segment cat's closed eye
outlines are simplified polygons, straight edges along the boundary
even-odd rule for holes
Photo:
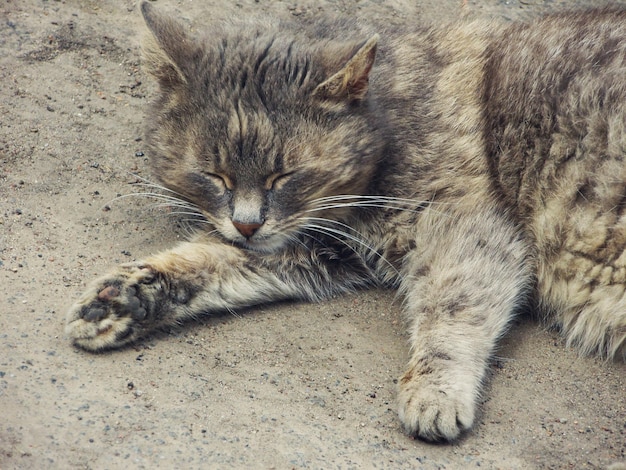
[[[266,190],[278,190],[282,189],[284,185],[288,182],[291,177],[293,176],[294,172],[288,172],[286,173],[278,173],[270,175],[266,180],[265,187]]]
[[[208,172],[203,172],[204,177],[207,179],[222,191],[231,190],[235,187],[232,182],[226,175]]]

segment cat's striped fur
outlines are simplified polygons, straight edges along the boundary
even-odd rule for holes
[[[473,425],[477,398],[490,356],[514,313],[523,308],[537,309],[583,352],[624,360],[626,341],[626,10],[607,10],[555,15],[530,24],[465,23],[438,29],[408,26],[404,31],[387,31],[344,21],[325,21],[305,27],[270,22],[213,28],[209,39],[195,40],[178,23],[157,15],[147,3],[141,6],[150,31],[145,47],[145,66],[160,83],[160,94],[149,114],[148,136],[155,174],[166,189],[165,201],[199,216],[202,228],[191,241],[133,264],[123,265],[92,284],[70,311],[67,332],[75,343],[91,351],[119,347],[160,327],[215,311],[288,298],[314,301],[377,283],[398,289],[404,295],[413,352],[406,372],[399,381],[399,415],[408,433],[430,440],[451,440]]]

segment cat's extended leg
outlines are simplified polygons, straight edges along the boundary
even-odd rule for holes
[[[323,263],[322,256],[312,260],[310,251],[295,252],[285,255],[257,254],[217,242],[197,241],[182,244],[175,248],[150,257],[140,262],[121,265],[107,275],[93,282],[69,311],[66,332],[75,344],[92,351],[120,347],[160,327],[173,325],[208,312],[239,308],[270,301],[290,298],[315,299],[352,287],[362,281],[361,276],[350,271],[350,263]],[[336,275],[342,282],[331,282]]]
[[[454,214],[422,227],[418,246],[406,259],[407,273],[402,287],[407,297],[407,308],[412,324],[412,353],[407,370],[399,381],[399,416],[408,433],[429,441],[452,440],[473,425],[477,400],[489,360],[498,339],[504,332],[516,307],[529,284],[529,270],[527,266],[527,250],[516,228],[501,214],[487,211],[466,216]]]

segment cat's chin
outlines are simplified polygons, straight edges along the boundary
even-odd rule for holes
[[[287,239],[282,237],[271,237],[266,239],[258,240],[248,240],[241,242],[236,242],[236,244],[248,250],[257,252],[262,253],[274,253],[280,251],[286,247],[287,243]]]

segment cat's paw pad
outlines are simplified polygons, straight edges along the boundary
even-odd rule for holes
[[[465,431],[471,428],[474,422],[475,406],[472,394],[466,391],[443,386],[437,381],[431,381],[422,376],[416,379],[407,373],[400,381],[398,397],[399,405],[399,417],[407,433],[415,437],[431,442],[452,441],[456,439]]]
[[[113,273],[93,283],[69,311],[66,332],[73,342],[85,349],[94,351],[118,347],[134,340],[146,329],[142,324],[148,317],[151,304],[146,286],[154,282],[155,276],[151,269],[140,264],[128,264],[120,267]]]

